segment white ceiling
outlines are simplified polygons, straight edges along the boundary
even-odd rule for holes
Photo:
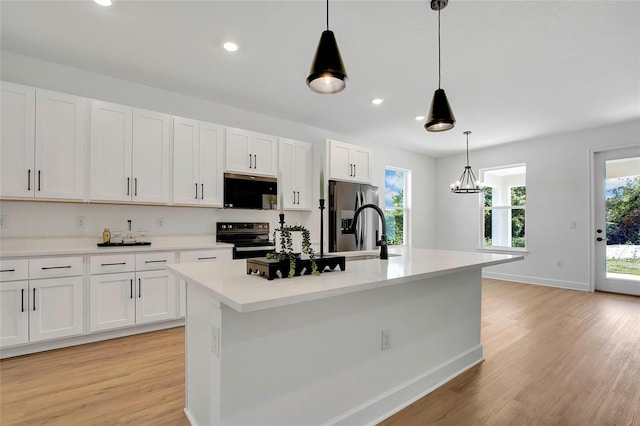
[[[311,92],[304,83],[325,21],[325,1],[115,1],[108,9],[89,1],[0,1],[2,49],[218,102],[330,130],[359,139],[394,145],[440,157],[465,150],[464,130],[471,130],[470,149],[610,124],[640,117],[640,1],[453,1],[441,12],[442,37],[442,83],[457,119],[456,128],[447,132],[428,134],[414,116],[427,113],[437,82],[437,13],[430,10],[429,1],[330,1],[330,28],[335,33],[349,77],[347,89],[338,95],[320,95]],[[220,47],[228,38],[237,42],[241,50],[231,55]],[[380,107],[370,104],[374,96],[386,99]]]

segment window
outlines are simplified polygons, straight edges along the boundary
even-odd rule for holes
[[[397,168],[385,167],[385,217],[388,245],[399,245],[408,244],[409,200],[409,185],[410,171]]]
[[[526,175],[526,164],[480,170],[481,180],[485,186],[482,209],[482,247],[519,248],[525,248],[525,242]]]

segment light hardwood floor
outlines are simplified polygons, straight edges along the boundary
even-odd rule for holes
[[[382,426],[415,425],[640,425],[640,298],[602,293],[587,293],[491,280],[485,280],[483,287],[482,340],[485,352],[485,362],[477,366],[383,422]],[[167,330],[0,361],[0,424],[4,426],[45,424],[58,425],[189,425],[182,411],[184,403],[184,329]]]

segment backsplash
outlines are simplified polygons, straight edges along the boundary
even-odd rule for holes
[[[279,225],[278,210],[256,210],[201,208],[157,206],[66,203],[18,201],[2,201],[0,205],[0,213],[3,217],[4,224],[0,231],[0,237],[5,238],[40,237],[92,237],[101,238],[104,227],[114,231],[127,229],[127,220],[131,218],[133,230],[146,231],[147,235],[215,235],[215,222],[220,221],[269,221],[272,230]],[[314,241],[319,239],[317,235],[319,228],[319,217],[317,212],[286,212],[286,220],[288,224],[300,223],[310,229]]]

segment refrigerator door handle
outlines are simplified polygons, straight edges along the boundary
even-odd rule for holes
[[[362,222],[360,230],[360,239],[361,249],[365,249],[366,248],[365,239],[365,232],[368,228],[368,219],[366,214],[365,214],[363,215],[362,216]],[[360,205],[362,205],[366,204],[365,199],[365,195],[363,191],[360,191]]]
[[[360,232],[361,222],[359,221],[356,225],[354,232],[356,250],[360,249]],[[354,213],[360,206],[360,200],[359,193],[360,192],[356,191],[355,196],[355,206]],[[354,214],[352,221],[356,219]]]

